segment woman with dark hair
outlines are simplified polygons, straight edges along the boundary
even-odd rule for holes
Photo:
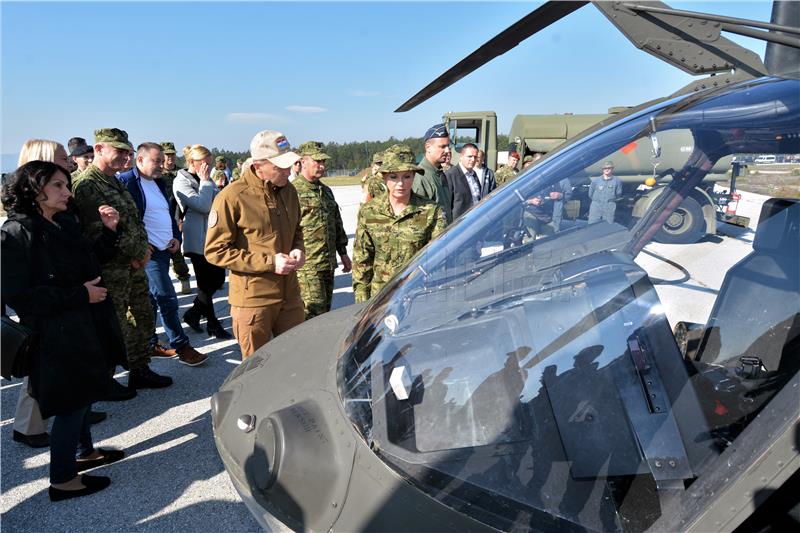
[[[70,194],[67,169],[50,162],[32,161],[18,168],[2,187],[2,202],[9,215],[2,227],[2,252],[1,256],[2,300],[16,311],[22,323],[32,331],[34,342],[28,365],[30,393],[37,401],[44,417],[54,416],[51,432],[50,499],[56,501],[91,494],[110,485],[109,477],[78,475],[81,471],[117,461],[125,456],[123,451],[94,448],[89,427],[90,405],[108,394],[110,372],[125,354],[124,344],[114,311],[101,280],[98,256],[107,259],[114,249],[119,213],[110,206],[100,206],[99,211],[105,227],[103,235],[93,244],[82,235],[78,221],[66,212]]]

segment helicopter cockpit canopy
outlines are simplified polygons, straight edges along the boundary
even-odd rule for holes
[[[646,529],[678,508],[684,492],[723,466],[719,457],[746,432],[756,432],[756,415],[781,393],[800,365],[800,293],[798,286],[800,203],[762,199],[761,219],[754,235],[745,236],[734,254],[681,271],[663,257],[714,253],[713,241],[679,246],[652,242],[674,208],[693,195],[706,174],[722,158],[741,153],[800,153],[800,82],[767,78],[733,87],[662,101],[588,135],[531,167],[456,221],[444,235],[422,250],[369,304],[347,341],[339,362],[339,392],[350,420],[375,453],[393,469],[433,497],[485,523],[504,530],[521,524],[540,529],[586,528],[599,530]],[[640,144],[660,147],[652,152],[653,180],[669,183],[647,209],[625,226],[615,219],[616,181],[603,178],[603,169],[641,156]],[[703,324],[700,345],[688,350],[672,332],[685,323]],[[664,169],[659,161],[678,158],[683,164]],[[668,275],[692,282],[678,287]],[[578,195],[591,198],[591,203],[574,202]],[[646,195],[651,187],[641,183],[637,190]],[[758,268],[747,267],[759,256]]]

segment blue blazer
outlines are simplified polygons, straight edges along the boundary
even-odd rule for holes
[[[118,179],[127,189],[131,195],[138,209],[140,220],[143,221],[146,207],[146,199],[141,184],[141,177],[136,166],[130,170],[118,175]],[[167,202],[171,220],[173,238],[182,243],[182,236],[176,223],[174,202],[170,202],[170,199],[165,190],[163,182],[159,179],[155,179],[154,181]]]

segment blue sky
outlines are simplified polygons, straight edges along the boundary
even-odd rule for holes
[[[65,143],[72,135],[91,139],[94,128],[117,127],[127,130],[133,142],[171,140],[180,146],[193,143],[245,151],[254,132],[269,128],[283,131],[294,146],[310,139],[342,142],[420,136],[447,111],[496,110],[500,132],[507,132],[516,113],[603,113],[611,106],[632,105],[667,94],[690,82],[691,77],[635,48],[590,4],[506,53],[410,112],[399,114],[392,111],[429,82],[499,32],[542,4],[538,2],[291,2],[173,2],[48,2],[1,2],[2,31],[2,135],[3,171],[12,170],[19,147],[29,137],[49,138]],[[769,21],[771,1],[753,2],[670,2],[673,7]],[[726,35],[763,55],[764,43]]]

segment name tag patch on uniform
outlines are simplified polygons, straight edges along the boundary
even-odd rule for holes
[[[211,209],[209,213],[208,220],[208,226],[211,227],[215,227],[217,223],[218,219],[218,215],[216,210],[215,209]]]

